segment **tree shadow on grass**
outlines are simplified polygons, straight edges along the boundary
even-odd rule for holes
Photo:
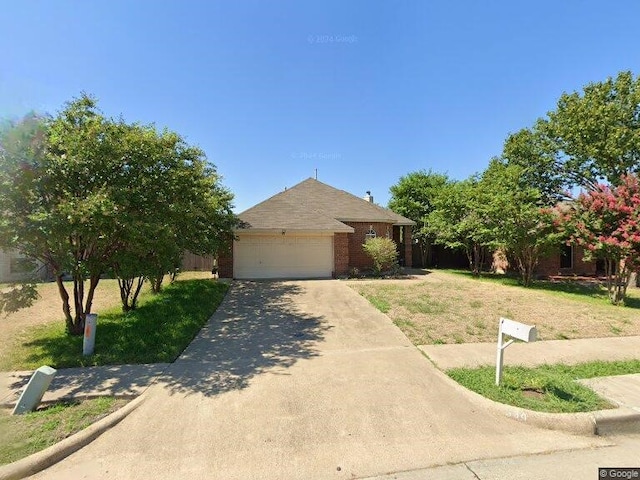
[[[324,323],[322,317],[308,314],[297,308],[292,298],[303,291],[305,283],[275,282],[236,282],[216,313],[182,354],[166,371],[160,380],[172,393],[190,394],[198,393],[209,396],[232,390],[245,388],[255,376],[268,372],[274,374],[286,374],[286,370],[300,360],[313,358],[318,355],[317,344],[322,341],[329,326]]]
[[[67,336],[63,331],[61,325],[55,331],[47,330],[35,335],[35,338],[25,343],[29,353],[26,359],[30,364],[40,365],[48,360],[53,368],[63,368],[102,365],[158,363],[168,363],[173,361],[197,334],[222,301],[228,288],[227,285],[211,280],[187,280],[176,282],[166,287],[160,294],[149,297],[144,303],[135,310],[125,313],[118,307],[100,313],[96,329],[95,346],[94,354],[85,358],[82,354],[83,336]]]
[[[640,298],[638,297],[631,297],[627,296],[625,299],[625,306],[630,308],[639,309],[640,309]]]
[[[515,274],[510,273],[506,274],[502,274],[486,272],[482,272],[479,277],[474,277],[471,271],[453,270],[449,270],[449,272],[472,279],[477,280],[491,281],[506,286],[513,286],[535,290],[566,293],[573,295],[592,298],[602,300],[606,302],[608,297],[606,289],[597,278],[579,277],[575,279],[571,277],[561,278],[556,278],[552,280],[534,280],[528,287],[524,287],[519,277]],[[632,308],[640,308],[640,299],[635,305],[633,298],[631,302],[626,305]]]

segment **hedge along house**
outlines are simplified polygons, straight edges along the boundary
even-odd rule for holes
[[[362,246],[369,237],[385,237],[393,239],[398,247],[400,264],[411,267],[411,227],[416,223],[374,203],[369,191],[364,199],[310,178],[291,188],[277,194],[240,214],[241,227],[235,230],[235,238],[229,252],[219,254],[218,265],[220,277],[244,279],[287,278],[327,278],[345,275],[353,268],[364,270],[372,267],[372,260],[365,254]]]

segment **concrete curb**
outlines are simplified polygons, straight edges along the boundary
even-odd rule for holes
[[[576,435],[605,435],[617,433],[640,433],[640,412],[626,407],[619,407],[615,409],[590,412],[570,413],[553,413],[533,411],[496,402],[468,389],[452,379],[441,370],[434,365],[438,375],[456,389],[470,401],[495,414],[500,415],[521,423],[545,429],[561,431]]]
[[[90,443],[103,433],[121,421],[138,407],[146,399],[145,392],[121,408],[83,430],[43,450],[9,464],[0,467],[0,480],[14,480],[21,479],[34,474],[51,466]]]

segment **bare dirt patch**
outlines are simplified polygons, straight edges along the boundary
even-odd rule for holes
[[[14,344],[23,340],[26,332],[33,327],[54,322],[64,322],[64,316],[62,312],[62,303],[58,293],[57,286],[54,282],[38,284],[38,292],[40,297],[32,306],[7,315],[0,317],[0,365],[5,364],[6,355],[11,351]],[[120,299],[117,281],[113,279],[103,279],[99,283],[95,293],[93,311],[97,311],[119,305]]]
[[[618,307],[609,304],[605,298],[592,298],[586,295],[562,293],[503,285],[494,281],[478,280],[448,272],[434,271],[417,282],[370,281],[366,282],[349,282],[349,285],[376,305],[384,305],[386,313],[414,344],[494,342],[499,316],[538,326],[539,339],[544,340],[640,335],[640,308]],[[636,300],[640,295],[634,291],[629,294]]]

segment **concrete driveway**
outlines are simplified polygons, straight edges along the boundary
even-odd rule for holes
[[[461,396],[387,318],[341,281],[304,281],[296,282],[236,282],[221,307],[179,360],[170,366],[163,380],[149,389],[146,401],[128,417],[88,446],[35,477],[39,478],[170,479],[180,478],[201,479],[292,479],[355,478],[477,459],[591,447],[608,443],[602,439],[541,430],[486,412]]]

